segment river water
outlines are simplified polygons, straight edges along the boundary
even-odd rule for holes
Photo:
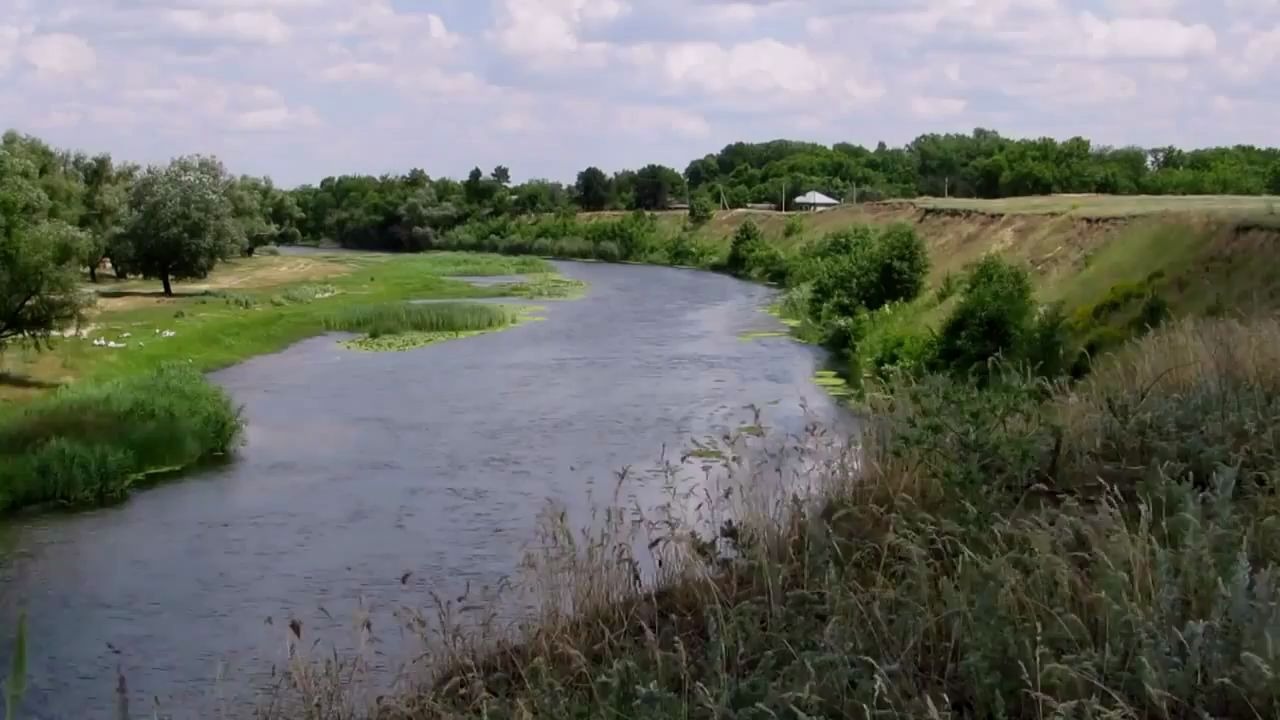
[[[748,403],[765,407],[769,427],[797,433],[808,420],[834,421],[837,410],[811,379],[820,360],[814,350],[781,337],[743,340],[744,331],[780,329],[762,310],[770,290],[719,275],[657,267],[561,263],[560,272],[591,284],[584,300],[546,302],[545,319],[502,332],[400,353],[364,353],[345,349],[332,337],[312,338],[275,355],[260,357],[213,375],[245,409],[248,441],[232,463],[138,494],[122,506],[76,514],[19,518],[0,526],[0,668],[7,673],[12,634],[20,610],[28,614],[28,682],[23,718],[114,718],[118,672],[127,679],[130,709],[148,718],[156,700],[172,718],[208,717],[225,678],[258,677],[282,656],[287,618],[299,618],[306,628],[347,628],[358,604],[426,603],[429,592],[456,594],[465,584],[484,585],[512,572],[534,531],[536,515],[549,499],[582,508],[589,494],[609,494],[617,468],[652,466],[663,450],[742,423]]]

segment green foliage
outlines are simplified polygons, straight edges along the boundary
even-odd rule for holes
[[[8,342],[27,340],[38,344],[45,341],[58,329],[80,318],[82,310],[91,300],[77,289],[77,268],[83,261],[88,241],[84,233],[60,220],[50,218],[51,201],[39,186],[35,168],[28,162],[0,147],[0,353]]]
[[[697,226],[701,226],[714,219],[716,206],[709,196],[705,194],[699,194],[693,198],[689,208],[689,220],[692,225]]]
[[[0,511],[43,503],[77,506],[99,504],[122,498],[143,474],[156,470],[186,467],[232,450],[241,432],[241,419],[226,393],[186,365],[170,365],[126,379],[99,384],[81,383],[37,400],[0,421]]]
[[[585,169],[578,175],[574,190],[575,199],[581,208],[588,211],[597,211],[604,210],[609,204],[613,195],[608,176],[601,170],[593,166]]]
[[[805,232],[805,222],[803,217],[799,215],[793,215],[787,219],[784,229],[784,237],[788,239],[800,236]]]
[[[962,373],[983,370],[989,361],[997,357],[1012,361],[1022,358],[1036,313],[1030,278],[1025,270],[1010,264],[993,254],[978,262],[971,270],[959,302],[943,324],[938,337],[938,362],[945,368]]]
[[[782,282],[786,280],[788,270],[786,261],[778,249],[766,241],[760,228],[753,222],[749,220],[738,227],[733,237],[729,254],[724,267],[726,271],[736,276],[776,282]]]
[[[927,371],[933,362],[936,352],[936,339],[930,331],[924,327],[919,316],[919,308],[912,304],[896,303],[861,315],[853,344],[856,348],[857,369],[882,377],[887,377],[900,373],[919,375]]]
[[[511,324],[515,319],[510,310],[500,306],[460,302],[456,303],[399,303],[349,308],[328,318],[325,324],[328,330],[362,333],[374,338],[410,332],[449,333],[498,329]]]
[[[803,276],[812,277],[811,314],[816,317],[853,317],[865,310],[876,310],[891,303],[913,301],[923,289],[928,270],[928,257],[923,242],[911,226],[897,224],[883,229],[857,228],[829,235],[822,242],[806,251],[807,257],[799,261],[804,265]]]
[[[128,253],[111,259],[127,272],[161,280],[166,295],[172,295],[171,280],[204,278],[222,260],[245,244],[244,227],[237,219],[237,209],[228,188],[230,181],[220,162],[208,157],[175,158],[167,167],[151,167],[135,182],[130,195],[130,216],[121,234],[121,241],[128,245]]]

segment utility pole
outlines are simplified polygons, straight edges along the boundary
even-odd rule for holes
[[[949,176],[944,179],[944,198],[949,198]]]
[[[780,209],[781,207],[781,212],[786,213],[786,202],[785,202],[787,187],[785,179],[782,184],[782,190],[780,200],[781,200]]]

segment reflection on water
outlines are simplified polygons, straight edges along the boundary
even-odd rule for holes
[[[456,596],[464,587],[491,584],[512,571],[547,499],[583,513],[590,497],[610,494],[618,467],[652,465],[664,447],[685,447],[690,437],[725,431],[741,423],[747,403],[768,407],[766,421],[778,429],[799,433],[806,421],[801,402],[821,419],[836,411],[810,379],[819,360],[811,349],[781,337],[744,341],[740,333],[776,327],[760,310],[769,290],[721,276],[666,268],[565,263],[561,271],[591,284],[585,300],[545,303],[547,320],[502,332],[402,353],[365,353],[344,349],[331,338],[316,338],[214,375],[243,404],[249,424],[246,445],[235,463],[140,494],[123,506],[68,516],[19,518],[0,535],[0,641],[6,649],[20,606],[29,611],[29,681],[26,718],[109,717],[118,667],[128,678],[133,711],[149,718],[154,696],[176,717],[205,717],[216,696],[218,674],[254,678],[282,658],[284,621],[296,616],[309,631],[347,632],[358,605],[425,604],[429,591]],[[0,669],[7,669],[8,651],[1,650]]]

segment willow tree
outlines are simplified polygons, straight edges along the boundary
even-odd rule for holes
[[[176,158],[166,166],[151,166],[137,179],[130,194],[129,217],[121,234],[128,251],[121,260],[127,273],[161,280],[165,296],[172,296],[172,280],[205,279],[216,265],[244,246],[243,233],[236,220],[235,207],[228,191],[232,182],[219,160],[204,155]]]
[[[82,232],[63,221],[49,218],[51,202],[40,186],[38,170],[29,162],[0,147],[0,350],[12,342],[26,340],[40,344],[59,329],[79,319],[90,297],[79,289],[79,266],[85,252],[86,238]]]

